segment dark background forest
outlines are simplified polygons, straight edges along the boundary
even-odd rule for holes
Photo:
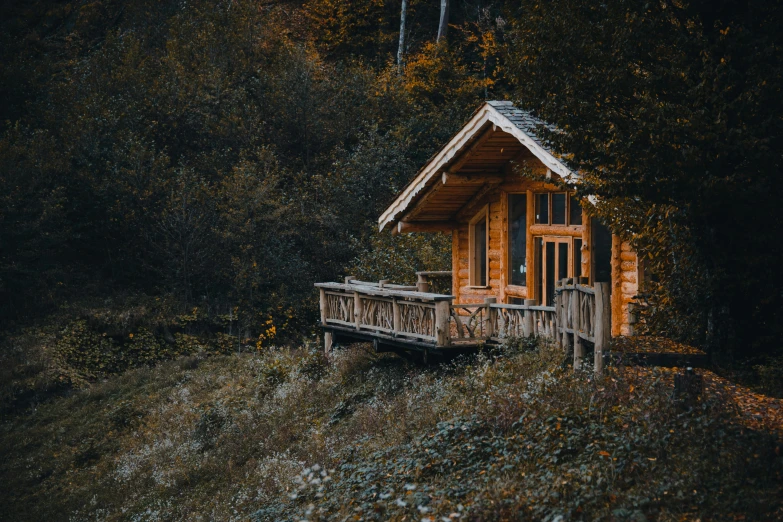
[[[400,1],[394,0],[189,1],[38,1],[4,1],[0,21],[0,316],[3,333],[3,372],[16,375],[5,399],[39,384],[41,367],[51,372],[44,380],[76,385],[125,368],[193,350],[202,335],[215,336],[222,350],[256,349],[313,335],[317,306],[312,283],[353,275],[409,281],[415,269],[448,269],[450,239],[439,235],[376,234],[376,217],[419,168],[486,99],[510,99],[559,127],[549,138],[583,179],[577,191],[600,199],[595,212],[619,234],[632,239],[654,277],[645,324],[654,333],[692,342],[728,357],[779,354],[783,320],[783,222],[777,198],[781,168],[781,2],[731,1],[594,2],[506,0],[451,0],[448,33],[437,40],[440,4],[432,0],[409,0],[400,62]]]

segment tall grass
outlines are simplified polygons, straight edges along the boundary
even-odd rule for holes
[[[416,366],[394,356],[378,356],[359,346],[337,353],[329,363],[315,349],[270,350],[261,354],[184,358],[152,368],[141,368],[3,420],[0,439],[4,454],[0,464],[2,517],[15,520],[250,520],[366,520],[617,519],[645,517],[666,520],[706,516],[719,519],[736,515],[770,518],[781,512],[781,465],[773,437],[741,428],[733,411],[705,396],[692,411],[681,410],[670,401],[671,374],[611,370],[600,382],[563,368],[561,353],[545,345],[428,368]]]

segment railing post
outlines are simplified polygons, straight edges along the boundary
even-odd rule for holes
[[[345,284],[351,284],[351,281],[356,279],[356,276],[351,275],[349,276],[345,276]]]
[[[449,322],[451,306],[449,301],[444,300],[435,302],[435,323],[436,345],[437,347],[448,346],[450,343],[450,339]]]
[[[321,324],[325,326],[327,322],[327,309],[328,303],[326,294],[326,290],[323,288],[319,288],[320,294],[320,301],[319,299],[320,307],[320,314]]]
[[[554,337],[562,348],[565,354],[568,354],[570,347],[570,340],[568,336],[567,330],[569,326],[568,319],[568,307],[570,306],[567,295],[573,300],[573,293],[569,294],[566,288],[570,281],[569,279],[562,279],[559,283],[560,291],[556,296],[555,304],[556,308],[555,317],[558,324],[554,333]],[[557,330],[558,328],[562,328],[562,335]]]
[[[486,324],[485,333],[486,337],[490,338],[495,336],[495,324],[497,320],[497,310],[491,307],[491,303],[492,304],[496,303],[496,297],[487,297],[484,299],[486,310],[486,319],[485,326]]]
[[[523,322],[523,334],[527,337],[533,337],[535,334],[534,326],[533,311],[528,308],[525,310],[525,314]],[[525,299],[524,305],[528,307],[536,305],[536,300],[532,299]]]
[[[603,352],[608,346],[611,336],[611,316],[610,287],[610,283],[596,283],[594,288],[596,301],[595,312],[595,356],[594,369],[596,376],[600,376],[603,371]]]
[[[571,311],[573,326],[572,326],[574,334],[573,343],[574,355],[573,366],[574,370],[579,370],[582,366],[582,359],[584,355],[583,340],[579,337],[580,325],[581,321],[580,314],[580,301],[581,297],[575,283],[571,299]]]
[[[381,279],[383,280],[379,280],[379,289],[383,289],[385,285],[390,283],[390,280],[386,279]]]
[[[420,292],[425,293],[429,292],[429,286],[428,282],[427,275],[423,274],[417,274],[417,291]]]
[[[354,291],[354,312],[355,326],[358,331],[360,329],[361,321],[361,317],[363,308],[363,304],[361,300],[361,296],[358,291]]]
[[[401,313],[400,306],[396,297],[392,298],[393,314],[393,325],[394,335],[398,335],[402,329],[401,322]]]

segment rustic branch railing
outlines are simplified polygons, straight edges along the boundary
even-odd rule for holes
[[[556,295],[555,302],[557,326],[557,332],[556,339],[567,353],[573,342],[574,369],[581,368],[584,355],[584,340],[594,344],[595,366],[595,372],[601,374],[603,365],[603,350],[607,348],[611,332],[611,313],[609,287],[609,283],[598,283],[593,287],[579,284],[573,279],[564,279],[556,283]]]
[[[425,293],[399,289],[400,285],[376,284],[367,284],[347,278],[351,283],[319,283],[314,285],[320,289],[321,315],[321,322],[325,327],[329,325],[347,327],[358,331],[373,332],[395,337],[408,338],[432,343],[436,346],[447,346],[449,342],[448,328],[449,324],[450,303],[455,297],[448,295]]]
[[[534,300],[526,300],[524,305],[498,304],[494,297],[486,298],[483,303],[468,304],[464,303],[452,304],[454,296],[416,291],[416,287],[389,284],[387,280],[376,283],[358,281],[352,277],[346,277],[346,283],[318,283],[322,325],[345,328],[383,338],[422,343],[437,348],[491,341],[496,342],[508,337],[522,337],[539,336],[553,338],[567,352],[573,344],[575,370],[581,368],[585,341],[595,345],[595,369],[598,374],[602,371],[604,349],[608,347],[610,332],[610,304],[608,283],[600,283],[592,287],[576,283],[571,279],[562,280],[556,284],[555,306],[538,306]],[[325,338],[327,350],[331,348],[332,333],[327,332]]]

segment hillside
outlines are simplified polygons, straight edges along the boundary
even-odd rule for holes
[[[505,354],[458,361],[442,367],[422,368],[393,356],[375,356],[360,345],[338,353],[331,365],[309,347],[291,351],[271,349],[260,354],[185,357],[150,368],[135,369],[76,393],[3,418],[0,435],[3,520],[345,520],[485,520],[517,518],[535,520],[772,520],[783,516],[783,494],[780,420],[767,424],[743,412],[726,383],[707,371],[707,392],[691,410],[676,406],[671,400],[672,374],[666,371],[610,368],[606,378],[594,382],[588,373],[575,375],[561,366],[561,356],[548,345],[506,347]],[[764,405],[770,411],[782,407],[779,400]]]

